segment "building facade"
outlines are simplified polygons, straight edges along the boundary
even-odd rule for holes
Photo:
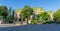
[[[15,10],[14,13],[14,17],[16,22],[19,23],[21,22],[21,18],[20,13],[22,9],[17,9],[19,10]]]
[[[37,16],[36,15],[40,14],[44,12],[43,8],[39,8],[35,7],[31,9],[33,9],[33,15],[30,16],[30,20],[27,22],[30,24],[33,18]],[[20,21],[21,23],[21,15],[20,17],[22,9],[21,8],[17,10],[15,10],[14,16],[16,20],[16,21]],[[27,23],[26,21],[25,23]]]

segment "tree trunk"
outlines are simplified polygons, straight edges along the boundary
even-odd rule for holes
[[[16,21],[16,17],[14,17],[13,23],[14,25]]]
[[[6,18],[4,18],[5,20],[4,19],[6,25],[6,22],[7,24]]]
[[[28,17],[27,19],[27,25],[28,23]]]
[[[28,19],[29,21],[29,16],[28,14],[27,23],[28,24],[29,24]]]
[[[15,24],[15,20],[13,20],[13,24]]]
[[[23,16],[21,16],[21,26],[23,23]]]

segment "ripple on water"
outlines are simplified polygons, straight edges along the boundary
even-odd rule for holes
[[[34,25],[27,25],[21,26],[9,27],[0,28],[0,31],[60,31],[60,25],[58,24],[39,24],[41,25],[36,24]]]

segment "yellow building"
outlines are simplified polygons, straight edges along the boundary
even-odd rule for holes
[[[20,8],[21,9],[15,10],[15,13],[16,17],[20,18],[20,14],[22,13],[19,13],[23,10]]]
[[[14,16],[17,23],[20,23],[21,22],[21,18],[20,14],[22,13],[19,13],[23,10],[21,8],[14,11]]]
[[[34,7],[33,10],[36,15],[39,14],[43,13],[44,11],[44,9],[42,8]]]
[[[33,15],[30,16],[29,24],[30,22],[31,24],[32,18],[33,20],[36,16],[37,15],[43,13],[44,13],[44,9],[42,8],[34,7],[32,8],[33,10]]]
[[[50,15],[50,19],[53,20],[54,16],[53,17],[54,13],[53,11],[47,13]]]
[[[23,18],[23,22],[22,19],[21,13],[22,9],[22,8],[19,9],[15,10],[14,17],[16,18],[16,22],[14,23],[22,24],[20,23],[27,24],[27,23]]]
[[[20,21],[21,20],[21,16],[20,16],[22,9],[21,8],[17,10],[15,10],[14,17],[18,20],[16,21]],[[31,8],[33,9],[33,13],[37,15],[43,13],[45,11],[43,10],[45,9],[41,8],[33,7],[35,8]],[[30,18],[31,19],[27,22],[31,23],[31,21],[33,18],[32,17],[36,15],[31,15]]]

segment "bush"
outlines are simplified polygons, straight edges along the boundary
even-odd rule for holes
[[[56,24],[60,24],[60,21],[57,21]]]
[[[35,21],[31,21],[31,24],[37,24],[37,22]]]
[[[42,21],[42,24],[46,24],[47,21],[43,20],[45,21]]]
[[[43,24],[51,24],[55,22],[53,21],[47,21],[45,22],[41,23]]]

